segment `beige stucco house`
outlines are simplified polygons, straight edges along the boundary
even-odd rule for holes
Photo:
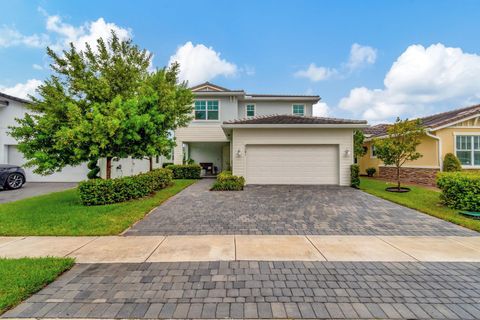
[[[442,170],[442,165],[445,154],[450,153],[455,154],[459,159],[464,169],[480,169],[480,105],[477,105],[428,116],[420,119],[427,132],[417,150],[424,156],[416,160],[406,163],[403,167],[401,176],[403,181],[431,185],[435,185],[435,179],[436,173]],[[385,166],[380,160],[376,158],[372,139],[386,137],[388,125],[385,123],[363,129],[366,136],[365,145],[367,151],[366,155],[359,159],[360,173],[365,174],[365,170],[370,167],[377,169],[378,176],[384,178],[392,178],[395,173],[394,168]]]
[[[312,117],[312,106],[321,99],[316,95],[291,95],[249,94],[242,90],[230,90],[207,82],[191,88],[195,96],[194,109],[194,119],[187,127],[176,130],[175,135],[177,145],[174,150],[174,162],[179,165],[189,158],[207,169],[211,168],[214,173],[224,170],[232,170],[233,174],[245,177],[247,184],[321,184],[350,185],[350,166],[353,162],[353,130],[367,127],[366,121],[316,117]]]

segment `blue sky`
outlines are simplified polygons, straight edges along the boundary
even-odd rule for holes
[[[479,23],[480,1],[200,1],[23,1],[1,0],[0,5],[0,71],[0,91],[18,95],[30,93],[35,86],[50,74],[44,46],[49,45],[60,51],[69,40],[79,44],[106,33],[111,26],[154,54],[153,66],[161,67],[176,59],[183,66],[182,77],[192,83],[207,80],[232,89],[242,89],[254,93],[278,93],[319,94],[323,102],[316,107],[316,114],[321,115],[368,119],[372,123],[390,121],[397,116],[412,117],[438,112],[480,102],[480,27]]]

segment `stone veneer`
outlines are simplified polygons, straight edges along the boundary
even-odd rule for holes
[[[400,178],[402,182],[418,184],[430,186],[436,186],[436,174],[440,171],[436,168],[422,168],[402,167],[400,171]],[[396,167],[379,166],[379,173],[378,177],[394,181],[396,178]]]

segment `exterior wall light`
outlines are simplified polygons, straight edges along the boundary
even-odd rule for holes
[[[351,151],[347,149],[347,151],[346,149],[344,153],[345,157],[350,157],[351,153]]]
[[[240,149],[239,148],[236,152],[236,155],[237,157],[241,157],[242,153]]]

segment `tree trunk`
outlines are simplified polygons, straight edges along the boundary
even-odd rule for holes
[[[112,157],[107,157],[106,160],[106,180],[111,179],[111,165],[112,167],[111,163]]]
[[[149,157],[149,170],[152,171],[153,169],[153,158],[151,157]]]
[[[397,188],[399,192],[400,190],[400,184],[401,186],[400,181],[400,167],[397,166]]]

